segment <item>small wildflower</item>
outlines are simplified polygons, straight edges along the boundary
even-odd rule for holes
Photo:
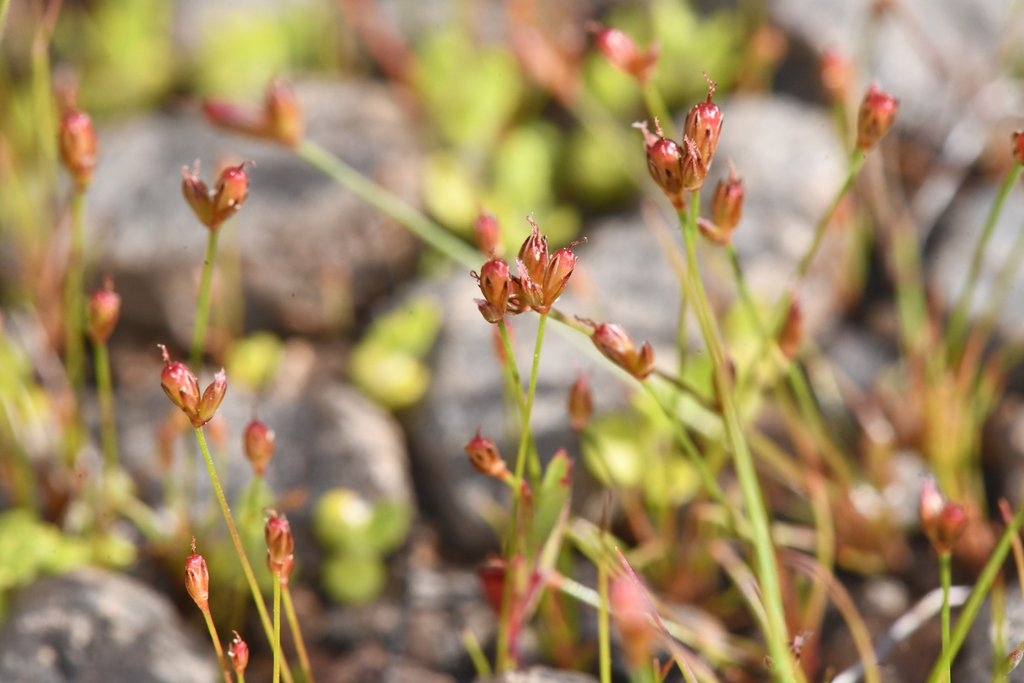
[[[508,479],[511,475],[494,441],[481,435],[478,429],[475,435],[464,447],[472,465],[482,474],[504,481]]]
[[[265,525],[265,537],[267,548],[267,561],[269,569],[276,575],[282,573],[283,569],[293,561],[294,539],[287,518],[271,510]]]
[[[276,434],[261,421],[253,418],[247,425],[243,434],[244,455],[250,463],[256,476],[261,478],[265,473],[267,468],[274,455]]]
[[[72,108],[63,115],[59,129],[59,147],[61,159],[79,190],[87,188],[91,181],[97,158],[97,140],[91,119],[85,112]]]
[[[121,305],[121,297],[113,290],[113,282],[111,278],[107,277],[104,282],[104,287],[91,295],[88,302],[87,313],[87,332],[92,341],[97,344],[105,343],[111,335],[118,321]]]
[[[857,148],[863,151],[867,151],[874,147],[882,137],[886,135],[891,128],[898,110],[898,101],[891,95],[880,89],[876,84],[872,84],[861,103],[858,115],[857,130]]]
[[[192,553],[186,558],[185,567],[185,583],[186,589],[201,611],[205,613],[209,611],[209,574],[207,564],[204,558],[196,552],[196,545],[194,537],[192,543]]]
[[[705,101],[697,104],[689,111],[684,124],[684,137],[693,141],[699,154],[700,161],[705,170],[705,175],[711,164],[717,148],[723,121],[721,109],[712,100],[716,87],[715,82],[709,79],[707,96]]]
[[[654,350],[645,340],[638,351],[633,341],[623,327],[614,323],[602,323],[598,324],[591,321],[583,321],[594,329],[592,340],[596,347],[607,357],[636,378],[642,380],[651,374],[654,368]]]
[[[481,252],[489,256],[496,256],[500,254],[501,248],[501,230],[500,225],[496,217],[489,213],[481,212],[475,220],[473,224],[473,229],[476,242]]]
[[[570,425],[574,431],[581,432],[586,426],[593,412],[593,399],[588,378],[584,373],[580,373],[570,388],[568,399],[568,410]]]
[[[207,423],[212,419],[223,400],[227,387],[226,372],[222,369],[215,374],[213,382],[210,383],[204,391],[200,399],[196,414],[193,420],[193,426],[200,426]]]
[[[199,177],[199,162],[197,161],[191,170],[186,167],[182,168],[182,194],[198,219],[212,231],[218,230],[222,223],[239,210],[247,197],[248,191],[248,176],[244,169],[245,163],[225,168],[219,175],[217,184],[212,192]]]
[[[215,375],[214,381],[200,395],[198,381],[194,373],[183,363],[176,361],[171,361],[166,347],[160,344],[164,365],[161,375],[161,387],[172,403],[184,412],[194,428],[200,428],[212,419],[224,397],[227,389],[226,375],[223,369]]]
[[[249,660],[249,648],[247,644],[240,636],[237,631],[233,631],[233,637],[231,643],[229,644],[227,654],[233,671],[239,678],[243,677]]]
[[[471,273],[477,280],[484,298],[475,300],[483,317],[490,323],[498,323],[503,320],[508,307],[511,290],[511,280],[507,263],[499,258],[491,258],[481,269],[480,274]]]
[[[646,50],[640,50],[630,36],[620,30],[593,24],[590,29],[594,36],[594,44],[597,49],[612,66],[630,75],[641,85],[645,84],[652,74],[656,65],[659,53],[658,45],[654,44],[650,45]]]
[[[575,242],[556,251],[553,255],[549,253],[547,239],[540,234],[538,226],[534,220],[528,217],[533,230],[520,248],[517,261],[518,275],[512,278],[511,291],[507,308],[508,313],[516,314],[530,308],[541,314],[547,313],[561,294],[574,269],[577,257],[572,250],[580,242]]]

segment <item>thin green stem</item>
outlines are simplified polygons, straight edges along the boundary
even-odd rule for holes
[[[215,495],[228,528],[229,533],[250,590],[268,641],[272,645],[278,641],[274,636],[274,628],[263,597],[251,565],[248,559],[239,533],[217,474],[203,430],[200,426],[194,430],[211,482]],[[291,682],[291,677],[289,670],[285,666],[284,673],[285,680]]]
[[[425,243],[447,258],[468,268],[479,268],[481,255],[441,226],[430,220],[407,203],[370,180],[330,152],[311,141],[305,140],[294,150],[300,158],[350,190],[361,198],[405,227]]]
[[[697,230],[696,220],[699,213],[699,195],[695,193],[691,197],[689,214],[680,211],[679,217],[686,247],[688,265],[684,284],[693,307],[709,354],[713,360],[714,382],[721,405],[727,440],[731,448],[734,466],[751,525],[753,548],[761,591],[769,626],[765,635],[773,664],[772,672],[775,679],[787,683],[798,680],[788,646],[788,632],[785,619],[775,554],[766,508],[758,480],[753,458],[748,446],[733,394],[733,382],[728,358],[709,304],[699,272],[696,252]]]
[[[527,412],[525,397],[522,390],[522,383],[516,360],[514,351],[505,321],[503,320],[498,323],[498,328],[503,347],[505,354],[505,362],[514,385],[517,405],[520,412],[520,419],[523,423],[524,427],[529,428],[529,422],[523,420]]]
[[[273,648],[273,683],[280,683],[281,673],[281,664],[282,654],[280,634],[281,620],[281,576],[279,571],[273,571],[273,626],[274,630],[272,646]]]
[[[951,608],[949,600],[949,593],[952,581],[951,572],[951,553],[947,551],[939,553],[939,560],[940,580],[942,591],[941,620],[941,637],[942,651],[945,652],[950,647],[950,630]],[[947,666],[944,680],[948,683],[952,681],[950,670]]]
[[[947,348],[951,354],[957,354],[964,339],[969,309],[972,302],[983,264],[985,250],[1004,207],[1005,201],[1010,191],[1020,179],[1024,168],[1020,163],[1015,163],[1007,173],[999,189],[996,197],[990,209],[973,253],[964,287],[953,309],[945,339]]]
[[[304,639],[294,606],[290,589],[290,584],[286,584],[283,589],[283,602],[285,613],[296,649],[301,669],[306,683],[313,683],[314,679]]]
[[[106,342],[102,342],[95,345],[94,350],[94,358],[100,414],[102,450],[105,470],[110,473],[118,468],[118,448],[110,367],[108,349]]]
[[[522,420],[523,427],[517,455],[515,474],[518,481],[522,481],[524,462],[529,459],[530,472],[531,478],[536,479],[540,477],[540,466],[536,451],[532,447],[530,423],[539,373],[539,365],[548,316],[545,312],[539,316],[538,326],[532,360],[531,370]]]
[[[231,683],[231,680],[226,658],[211,614],[209,608],[201,610],[214,647],[220,669],[226,683]]]
[[[609,574],[606,562],[601,558],[597,559],[599,604],[598,609],[598,638],[600,683],[611,683],[611,657],[609,611]]]
[[[493,673],[492,669],[480,644],[473,632],[467,628],[462,631],[462,640],[464,648],[472,661],[477,678],[481,680],[490,679]]]
[[[84,316],[84,209],[85,190],[76,188],[71,196],[71,238],[65,285],[65,323],[67,373],[77,398],[81,399],[81,393],[84,383],[84,338],[83,334]]]
[[[944,647],[940,656],[930,673],[926,683],[937,683],[949,672],[951,663],[962,646],[972,625],[996,578],[1010,549],[1014,537],[1019,534],[1024,521],[1024,504],[1017,511],[1010,523],[1004,531],[962,609],[956,624],[951,634],[948,647]]]
[[[190,365],[194,368],[199,368],[205,345],[211,304],[212,276],[215,262],[219,232],[218,230],[209,230],[207,246],[203,266],[199,292],[196,308],[196,313],[190,352]]]

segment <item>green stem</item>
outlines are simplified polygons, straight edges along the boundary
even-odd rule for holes
[[[609,618],[609,573],[606,563],[602,557],[597,560],[599,601],[598,610],[598,634],[600,683],[611,683],[611,656]]]
[[[285,584],[283,591],[283,603],[286,616],[299,659],[300,666],[306,683],[313,683],[314,679],[304,639],[293,603],[289,584]]]
[[[77,399],[80,398],[84,382],[84,339],[83,335],[84,315],[84,190],[76,188],[71,197],[71,239],[65,286],[65,321],[67,373]]]
[[[722,410],[722,415],[741,492],[751,525],[753,548],[761,591],[770,630],[765,635],[773,664],[772,672],[776,680],[791,683],[797,680],[788,646],[788,632],[783,607],[775,554],[767,513],[752,456],[745,437],[741,420],[734,399],[731,373],[728,359],[709,304],[699,272],[696,252],[697,230],[696,220],[699,213],[699,195],[695,192],[691,197],[689,214],[680,211],[679,217],[686,247],[688,266],[684,282],[709,353],[713,362],[714,382]]]
[[[272,644],[273,650],[273,683],[280,683],[281,673],[281,661],[282,655],[280,634],[281,618],[281,576],[279,570],[273,573],[273,627],[274,631]]]
[[[197,369],[200,365],[205,345],[211,304],[212,277],[216,255],[219,230],[209,230],[209,233],[196,309],[196,314],[190,353],[190,366]]]
[[[395,220],[432,248],[449,259],[468,268],[479,268],[481,255],[441,226],[430,220],[407,203],[370,180],[346,163],[312,141],[305,140],[294,150],[300,158],[350,190],[368,203]]]
[[[951,553],[947,551],[939,554],[940,581],[942,590],[941,621],[941,637],[942,651],[945,652],[950,647],[950,625],[951,609],[949,601],[949,593],[952,581],[951,574]],[[949,668],[947,667],[944,681],[948,683],[952,680]]]
[[[1014,538],[1019,533],[1024,522],[1024,504],[1018,510],[1010,523],[1003,533],[963,607],[950,638],[949,646],[943,648],[940,658],[931,671],[926,683],[939,683],[943,675],[947,674],[954,658],[963,644],[972,625],[1000,570]]]
[[[228,528],[229,533],[251,592],[268,641],[271,645],[279,641],[274,637],[274,628],[263,597],[251,565],[248,559],[240,536],[235,523],[214,465],[202,428],[198,427],[194,430],[211,482],[215,495]],[[291,681],[290,673],[285,667],[284,674],[286,681]]]
[[[226,683],[231,683],[227,661],[209,608],[201,610],[211,638],[219,664],[219,667]]]
[[[110,473],[118,468],[118,449],[110,366],[107,343],[103,342],[95,345],[94,350],[94,356],[100,414],[102,448],[105,470]]]
[[[999,189],[995,200],[990,209],[973,253],[965,285],[953,309],[946,335],[946,345],[951,354],[957,354],[963,342],[970,305],[973,299],[983,263],[984,253],[1009,193],[1019,180],[1024,169],[1020,163],[1015,163],[1007,173]]]
[[[516,481],[523,481],[525,461],[530,460],[531,477],[535,479],[540,476],[540,466],[535,449],[531,448],[530,430],[531,416],[535,397],[537,381],[539,373],[539,364],[548,315],[548,313],[540,314],[532,361],[530,377],[522,420],[522,428],[515,468]]]

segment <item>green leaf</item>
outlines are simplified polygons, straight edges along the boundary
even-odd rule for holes
[[[546,469],[538,489],[534,493],[534,502],[535,508],[529,537],[531,550],[541,546],[555,527],[563,510],[567,507],[570,501],[572,484],[571,477],[573,462],[564,450],[560,450],[553,456]]]
[[[329,558],[324,562],[322,570],[322,581],[324,589],[331,598],[337,601],[352,605],[356,605],[368,603],[378,596],[385,585],[386,575],[385,564],[375,555],[342,555]]]
[[[382,500],[374,503],[372,517],[370,522],[369,535],[378,551],[385,553],[391,552],[403,543],[407,537],[412,518],[412,512],[408,504],[402,501],[390,500]]]
[[[316,506],[313,519],[314,531],[318,540],[325,549],[332,552],[344,552],[364,553],[369,550],[372,554],[377,554],[377,546],[373,539],[375,510],[373,506],[354,490],[343,488],[336,488],[328,491],[321,497]]]

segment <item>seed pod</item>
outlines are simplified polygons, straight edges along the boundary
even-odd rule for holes
[[[891,128],[898,110],[898,101],[892,96],[879,88],[876,84],[872,84],[862,101],[858,114],[857,133],[857,148],[863,151],[867,151],[874,147],[878,142]]]

